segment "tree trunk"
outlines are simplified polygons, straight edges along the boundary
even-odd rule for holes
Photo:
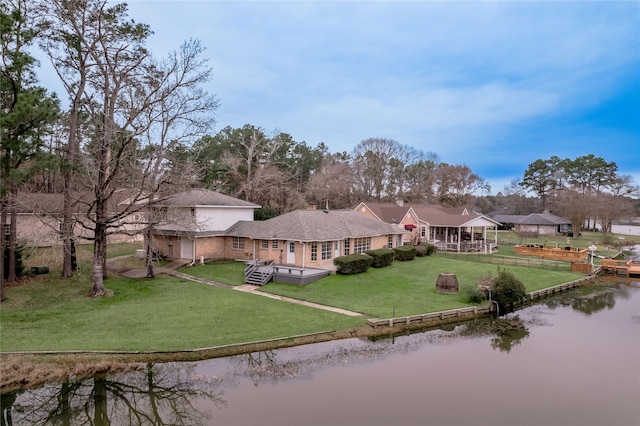
[[[95,236],[92,269],[92,289],[89,296],[102,296],[105,292],[104,280],[105,276],[104,266],[106,263],[106,230],[104,225],[97,222],[95,226],[94,235]]]
[[[146,248],[146,278],[154,278],[153,261],[152,245],[151,244],[152,239],[151,230],[151,226],[148,226],[144,236]]]
[[[97,426],[106,426],[111,424],[111,423],[108,417],[108,407],[107,382],[106,378],[95,378],[94,381],[93,400],[94,404],[94,413],[93,424]]]
[[[16,253],[17,231],[17,215],[16,208],[17,188],[15,184],[11,184],[9,198],[8,197],[9,203],[8,207],[10,218],[10,230],[8,248],[8,262],[7,281],[11,282],[15,281],[17,277],[16,270]]]
[[[6,240],[5,229],[7,214],[5,207],[5,200],[0,198],[0,254],[1,258],[0,263],[0,302],[5,300],[4,285],[4,268],[5,244]]]

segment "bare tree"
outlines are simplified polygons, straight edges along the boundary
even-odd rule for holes
[[[360,142],[354,149],[352,153],[352,162],[356,175],[360,181],[360,187],[362,192],[366,198],[375,200],[379,202],[386,196],[392,197],[396,194],[388,194],[389,184],[391,173],[389,160],[399,155],[402,146],[396,141],[390,139],[380,138],[370,138]]]
[[[332,208],[336,209],[353,207],[360,196],[356,189],[358,185],[358,180],[350,163],[350,156],[346,153],[337,154],[327,154],[323,160],[321,168],[311,177],[307,191],[307,197],[317,205],[324,208],[328,205]]]
[[[149,26],[128,21],[126,4],[111,5],[105,0],[54,0],[49,10],[53,20],[49,27],[52,35],[48,49],[70,94],[89,119],[88,143],[81,147],[84,154],[79,162],[86,187],[92,194],[83,226],[92,228],[94,247],[91,295],[102,295],[105,290],[107,235],[116,232],[130,213],[145,208],[171,180],[160,171],[167,148],[177,137],[206,131],[207,118],[201,117],[216,108],[217,102],[203,91],[200,85],[210,77],[210,71],[200,58],[203,49],[198,42],[188,42],[164,63],[155,63],[144,45],[150,32]],[[112,202],[124,187],[130,189],[127,203],[116,209]],[[77,126],[70,125],[70,151],[74,137]]]
[[[589,210],[591,215],[597,224],[599,224],[603,235],[606,235],[611,232],[613,221],[616,220],[633,217],[633,207],[630,200],[624,196],[607,194],[600,194],[597,196],[593,197]]]
[[[469,167],[465,165],[454,165],[442,164],[435,172],[435,178],[436,194],[440,202],[445,205],[453,207],[457,207],[467,205],[470,201],[474,193],[478,191],[490,191],[490,186],[480,177],[471,171]]]
[[[558,194],[555,209],[559,214],[571,221],[574,236],[578,235],[590,213],[591,207],[594,199],[591,195],[570,189],[562,189],[564,190],[558,192]]]

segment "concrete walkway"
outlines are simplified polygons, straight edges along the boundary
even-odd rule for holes
[[[234,286],[234,290],[250,293],[278,300],[284,301],[318,309],[325,310],[350,316],[356,316],[365,317],[361,313],[350,311],[343,309],[315,303],[273,294],[263,292],[258,290],[260,288],[252,285],[245,284],[238,286]]]
[[[196,282],[216,287],[227,288],[273,299],[338,313],[350,316],[366,317],[363,314],[343,309],[301,300],[272,294],[260,291],[258,287],[246,284],[235,286],[230,285],[209,280],[180,272],[176,270],[189,264],[191,261],[184,259],[178,259],[165,266],[159,267],[154,267],[154,273],[174,276],[182,279]],[[146,269],[142,268],[128,269],[117,264],[118,259],[126,258],[132,256],[121,256],[119,257],[111,258],[107,260],[107,268],[111,271],[128,278],[137,279],[146,278]]]

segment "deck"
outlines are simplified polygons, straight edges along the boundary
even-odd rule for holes
[[[533,244],[528,245],[516,245],[514,248],[514,253],[518,255],[525,255],[536,256],[545,259],[549,259],[569,261],[575,261],[586,260],[588,257],[588,249],[583,249],[573,248],[569,246],[561,247],[549,247]]]
[[[601,264],[601,268],[606,271],[617,275],[620,274],[628,276],[635,275],[640,275],[640,260],[633,260],[635,259],[627,260],[602,259]]]
[[[282,265],[274,265],[273,282],[301,285],[305,285],[327,276],[330,274],[330,271],[310,268],[304,268]]]

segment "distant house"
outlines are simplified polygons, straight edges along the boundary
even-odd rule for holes
[[[572,232],[571,221],[567,219],[548,213],[534,213],[527,215],[507,215],[498,213],[489,214],[496,221],[506,224],[521,236],[530,237],[567,235]]]
[[[19,193],[17,197],[17,235],[19,241],[31,247],[57,246],[62,244],[61,234],[63,221],[63,194],[57,193]],[[142,237],[140,233],[143,227],[144,219],[144,212],[125,213],[129,197],[128,191],[123,190],[115,192],[107,207],[110,214],[124,214],[115,227],[109,230],[108,243],[114,243],[140,241]],[[76,200],[80,200],[75,206],[72,213],[74,238],[77,244],[89,243],[93,237],[91,221],[86,218],[90,215],[89,207],[91,194],[83,194],[79,193],[72,196]],[[4,234],[8,235],[10,218],[7,216],[7,221],[4,225]]]
[[[497,229],[500,223],[492,219],[464,208],[449,208],[437,205],[407,204],[402,202],[394,203],[368,203],[362,202],[354,210],[359,213],[402,228],[411,232],[403,236],[403,243],[407,244],[412,241],[431,242],[440,250],[460,251],[477,251],[488,253],[494,250],[497,246],[497,237],[494,232],[493,240],[488,239],[487,231]]]
[[[203,190],[194,190],[171,197],[165,202],[159,204],[167,219],[153,230],[153,248],[169,259],[189,259],[195,262],[201,260],[224,259],[273,261],[277,264],[308,268],[334,270],[333,258],[350,253],[361,253],[373,248],[392,247],[402,244],[402,235],[408,231],[364,216],[349,210],[298,210],[264,221],[253,221],[253,211],[261,206],[215,192]]]

